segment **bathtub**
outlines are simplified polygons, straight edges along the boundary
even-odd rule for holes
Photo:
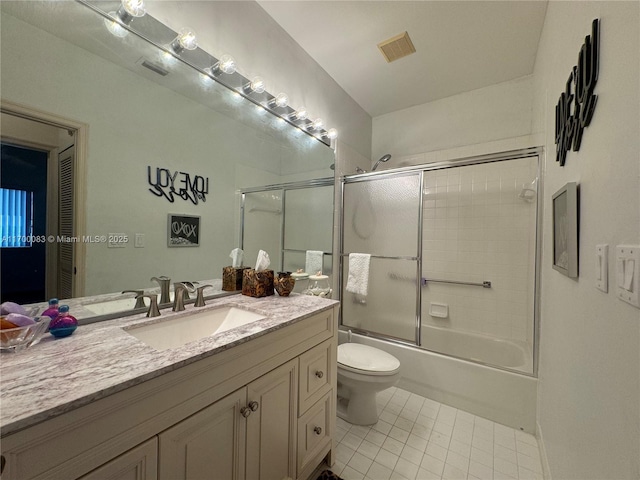
[[[445,352],[449,355],[463,359],[467,359],[487,365],[507,368],[531,375],[533,373],[531,353],[527,345],[474,333],[456,331],[446,328],[422,324],[422,348],[435,352]]]
[[[354,333],[351,341],[372,346],[394,355],[401,363],[401,377],[398,387],[496,422],[533,434],[536,430],[537,378],[487,366],[417,348]],[[439,342],[440,348],[447,342],[469,355],[484,363],[502,363],[490,361],[498,356],[514,364],[512,368],[531,371],[524,348],[510,342],[495,340],[502,349],[502,353],[496,354],[494,340],[478,335],[444,331],[440,327],[423,326],[423,338],[430,342]],[[339,333],[339,343],[348,341],[346,328]],[[479,340],[489,340],[484,345]],[[457,334],[457,338],[446,335]]]

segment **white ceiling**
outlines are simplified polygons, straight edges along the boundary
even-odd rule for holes
[[[547,1],[460,1],[454,0],[392,1],[296,1],[262,0],[257,3],[303,48],[313,57],[358,104],[373,117],[524,76],[532,73],[547,5]],[[387,64],[376,44],[407,30],[418,52]]]

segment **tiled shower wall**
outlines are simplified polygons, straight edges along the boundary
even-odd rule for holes
[[[432,283],[422,289],[422,323],[533,344],[533,328],[536,231],[536,197],[529,201],[518,197],[524,186],[530,187],[537,176],[537,157],[533,157],[425,172],[423,204],[423,277],[473,282],[491,281],[493,288]],[[448,304],[448,318],[441,318],[429,315],[430,302]]]

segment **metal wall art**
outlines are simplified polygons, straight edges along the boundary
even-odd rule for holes
[[[555,141],[556,147],[556,160],[564,167],[568,150],[579,151],[583,132],[585,127],[589,126],[597,103],[597,95],[593,94],[598,79],[600,23],[599,19],[594,19],[592,23],[592,33],[586,37],[578,55],[578,64],[574,66],[566,83],[565,91],[561,93],[556,108]]]
[[[200,201],[206,202],[206,195],[208,194],[209,182],[209,178],[178,171],[172,172],[165,168],[156,168],[153,176],[151,166],[148,166],[148,184],[153,188],[149,188],[150,192],[157,196],[166,198],[169,202],[173,203],[176,197],[180,198],[186,201],[190,201],[196,206]]]

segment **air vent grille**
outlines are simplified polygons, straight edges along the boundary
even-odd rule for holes
[[[382,42],[377,45],[387,62],[392,62],[399,59],[416,52],[415,48],[407,32],[406,31],[402,33]]]
[[[166,76],[170,73],[161,66],[143,57],[138,60],[136,64],[144,67],[162,76]]]

